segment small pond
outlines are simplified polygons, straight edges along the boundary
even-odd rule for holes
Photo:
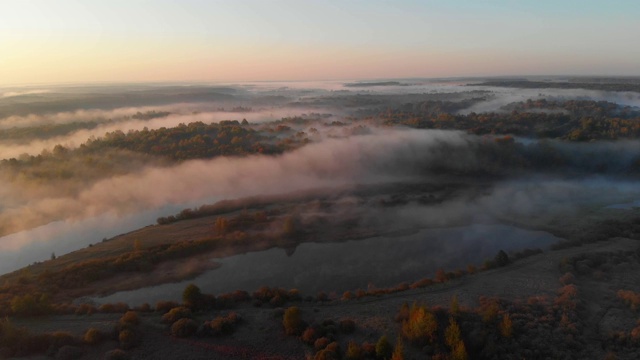
[[[477,225],[447,228],[425,229],[411,235],[398,237],[380,237],[335,243],[302,243],[289,256],[284,249],[276,248],[211,260],[221,264],[219,268],[207,272],[191,280],[116,293],[106,297],[93,299],[99,303],[124,301],[134,306],[147,302],[152,304],[160,300],[180,300],[183,289],[190,283],[194,283],[206,293],[219,294],[241,289],[251,292],[262,286],[296,288],[304,295],[314,295],[320,291],[341,293],[346,290],[365,289],[370,285],[378,287],[389,287],[405,281],[410,282],[426,277],[432,277],[439,268],[450,270],[465,268],[469,264],[481,265],[485,259],[493,258],[500,249],[510,252],[528,248],[546,249],[560,239],[546,232],[526,230],[508,225]]]

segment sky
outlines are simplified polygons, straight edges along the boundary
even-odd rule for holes
[[[640,0],[593,1],[441,0],[324,0],[320,1],[286,0],[184,0],[178,1],[108,0],[0,0],[0,86],[53,83],[112,82],[182,82],[275,81],[521,75],[640,75],[640,48],[637,44],[640,31]]]

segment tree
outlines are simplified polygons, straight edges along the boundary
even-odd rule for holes
[[[511,318],[510,320],[510,316],[507,312],[503,317],[500,326],[500,331],[503,337],[507,338],[511,337],[513,330],[513,326]]]
[[[401,339],[402,338],[398,337],[394,350],[392,355],[391,360],[404,360],[403,344]]]
[[[507,254],[502,250],[500,250],[494,259],[496,266],[501,267],[505,266],[509,264],[509,258]]]
[[[285,331],[286,335],[300,335],[300,334],[304,328],[304,324],[301,317],[300,309],[295,306],[288,308],[285,312],[283,318],[283,324]]]
[[[392,355],[393,351],[392,345],[390,343],[386,335],[382,335],[377,342],[375,347],[376,353],[377,358],[385,360],[386,359],[390,359]]]
[[[438,326],[437,319],[432,313],[428,311],[424,305],[420,306],[414,304],[410,310],[409,318],[403,322],[401,330],[404,337],[408,339],[411,342],[417,344],[423,344],[428,341],[432,341],[435,337]]]
[[[447,345],[453,350],[457,344],[461,341],[461,332],[459,327],[457,323],[453,317],[450,317],[449,321],[449,325],[445,331],[445,340]]]
[[[187,306],[192,308],[197,307],[200,303],[202,298],[202,294],[200,288],[194,284],[189,284],[184,290],[182,296],[183,303]]]
[[[350,340],[348,344],[346,353],[345,354],[345,358],[348,360],[360,360],[364,358],[364,355],[361,347],[355,341],[351,340]]]
[[[453,316],[458,316],[460,311],[460,308],[459,303],[457,297],[458,296],[454,294],[452,298],[451,297],[450,310],[450,314]]]
[[[460,340],[456,345],[455,343],[453,350],[451,354],[451,360],[467,360],[468,356],[464,342]]]
[[[216,220],[214,227],[215,231],[217,235],[223,235],[227,232],[228,226],[228,222],[226,218],[222,217],[218,217]]]
[[[52,252],[50,258],[51,260],[55,260],[56,258],[55,252]]]

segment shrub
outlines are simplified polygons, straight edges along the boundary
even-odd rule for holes
[[[64,346],[71,345],[75,345],[77,342],[73,335],[71,333],[67,332],[60,331],[52,332],[49,336],[50,349],[55,352],[59,349]]]
[[[118,339],[120,343],[120,346],[124,349],[129,349],[134,347],[136,343],[136,335],[134,331],[130,329],[124,329],[119,332]]]
[[[164,314],[171,310],[172,309],[180,306],[181,305],[176,302],[170,301],[160,301],[156,303],[156,311],[161,313]]]
[[[97,308],[95,306],[88,304],[82,304],[77,307],[77,308],[75,312],[76,315],[91,315],[97,312]]]
[[[400,322],[402,322],[408,319],[409,318],[410,310],[409,306],[405,301],[401,307],[398,314],[396,315],[395,320],[395,321]]]
[[[561,277],[560,277],[559,281],[560,281],[562,285],[566,285],[573,284],[575,280],[575,276],[572,273],[568,272]]]
[[[136,312],[134,311],[127,311],[120,319],[119,323],[121,324],[119,325],[130,325],[135,326],[139,324],[140,320]]]
[[[226,316],[220,316],[208,323],[208,325],[212,332],[212,335],[217,336],[227,335],[233,333],[235,330],[235,325],[241,321],[240,317],[236,312],[231,312]]]
[[[191,318],[192,314],[190,309],[185,307],[175,307],[168,312],[162,316],[162,321],[163,323],[172,324],[177,321],[183,318]]]
[[[283,324],[285,331],[286,335],[300,335],[304,328],[304,324],[301,318],[300,309],[294,306],[287,309],[286,310],[283,317]]]
[[[640,307],[640,294],[634,292],[630,290],[619,290],[617,293],[617,297],[623,300],[625,304],[629,307],[634,311],[637,311]]]
[[[171,327],[171,334],[176,337],[182,338],[192,336],[197,331],[198,325],[194,320],[186,318],[181,319],[176,321]]]
[[[363,355],[370,358],[374,358],[376,355],[376,345],[372,343],[366,342],[365,341],[362,345],[362,349]]]
[[[317,339],[318,338],[317,333],[315,329],[311,327],[307,327],[303,333],[301,339],[303,342],[309,345],[313,345],[314,343]]]
[[[345,354],[345,358],[348,360],[360,360],[364,358],[364,355],[361,346],[356,343],[355,341],[351,340],[348,344],[346,353]]]
[[[99,312],[104,313],[124,313],[129,310],[129,306],[125,303],[119,302],[115,304],[112,304],[109,303],[101,305],[98,309]]]
[[[130,357],[127,353],[120,349],[115,349],[105,353],[104,359],[107,360],[128,360],[131,358]]]
[[[317,352],[318,351],[325,349],[330,342],[330,340],[326,337],[320,337],[322,338],[318,338],[314,343],[314,348]]]
[[[133,309],[136,311],[145,313],[147,312],[151,312],[152,310],[150,304],[146,303],[145,303]]]
[[[60,348],[56,354],[56,359],[59,360],[72,360],[81,358],[84,352],[82,348],[75,346],[65,345]]]
[[[97,344],[103,339],[103,335],[98,329],[94,328],[89,328],[85,333],[83,337],[83,341],[88,344],[94,345]]]
[[[446,273],[443,269],[439,269],[436,271],[435,280],[435,281],[440,283],[448,281]]]
[[[513,330],[513,326],[512,321],[509,314],[508,313],[503,316],[503,317],[502,321],[500,325],[500,332],[502,336],[506,338],[510,338],[512,335]]]

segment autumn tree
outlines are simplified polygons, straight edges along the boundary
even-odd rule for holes
[[[438,326],[437,319],[432,313],[428,311],[424,305],[419,306],[414,303],[409,313],[409,317],[407,320],[403,321],[401,330],[403,336],[411,342],[417,344],[423,344],[429,341],[433,341],[435,337]]]
[[[304,328],[304,323],[301,317],[301,313],[299,308],[295,306],[288,308],[285,312],[283,318],[283,324],[285,331],[286,335],[300,335],[300,334]]]
[[[379,339],[376,344],[375,349],[376,353],[376,357],[379,359],[387,360],[391,358],[393,352],[393,348],[386,335],[382,335]]]

